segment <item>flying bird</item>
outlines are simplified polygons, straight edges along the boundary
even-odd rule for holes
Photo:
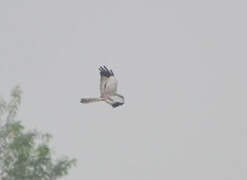
[[[102,66],[99,68],[100,74],[100,97],[96,98],[81,98],[80,102],[84,104],[103,101],[109,104],[114,108],[124,104],[124,96],[121,95],[117,93],[117,90],[118,82],[114,75],[113,71],[108,69],[106,66]]]

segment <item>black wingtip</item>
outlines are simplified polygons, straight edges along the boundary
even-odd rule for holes
[[[111,75],[114,76],[114,74],[112,70],[110,70]]]
[[[111,107],[115,108],[124,104],[125,103],[121,103],[117,102],[111,105],[113,106]]]
[[[111,77],[109,76],[114,76],[114,75],[113,71],[108,69],[104,64],[103,66],[101,66],[99,67],[100,75],[102,76]]]

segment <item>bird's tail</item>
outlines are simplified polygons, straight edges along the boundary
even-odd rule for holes
[[[101,98],[81,98],[80,102],[84,104],[90,103],[103,101],[103,99]]]

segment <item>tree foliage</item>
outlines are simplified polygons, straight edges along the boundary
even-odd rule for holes
[[[75,164],[75,160],[65,157],[57,159],[54,159],[52,151],[49,146],[49,142],[51,139],[51,135],[47,134],[41,133],[35,130],[27,131],[21,123],[21,122],[15,120],[17,113],[21,103],[21,90],[19,86],[18,86],[12,90],[11,95],[11,99],[8,103],[2,98],[0,98],[0,179],[3,180],[55,180],[62,176],[67,175],[69,169]]]

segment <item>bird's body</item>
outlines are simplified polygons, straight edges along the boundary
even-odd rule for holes
[[[117,93],[117,89],[118,83],[117,79],[116,79],[112,70],[108,70],[105,66],[99,68],[100,72],[100,77],[101,75],[100,82],[100,97],[98,98],[82,98],[80,102],[83,103],[90,103],[103,101],[109,104],[114,108],[124,104],[124,97],[121,95]]]

